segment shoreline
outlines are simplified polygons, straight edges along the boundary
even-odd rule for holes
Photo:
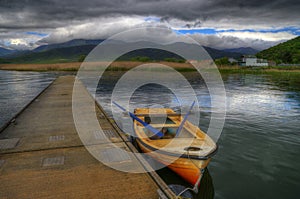
[[[68,63],[44,64],[0,64],[0,70],[25,71],[47,72],[54,71],[70,71],[77,72],[81,65],[81,62],[70,62]],[[263,67],[250,67],[228,66],[217,66],[221,74],[236,73],[258,74],[281,73],[287,73],[300,74],[300,67],[294,67],[296,68],[290,67],[267,67],[269,68]],[[105,70],[112,71],[126,71],[130,69],[143,64],[148,64],[152,62],[144,62],[122,61],[118,61],[113,63]],[[163,62],[155,62],[159,64],[167,65],[175,69],[180,72],[190,72],[197,71],[188,63]],[[101,70],[102,65],[104,67],[109,63],[103,62],[101,63],[97,63],[97,67]],[[95,64],[93,64],[92,69],[95,69]]]
[[[67,63],[45,64],[0,64],[0,70],[5,70],[26,71],[36,71],[40,72],[55,71],[78,71],[82,63],[83,62],[71,62]],[[152,62],[125,61],[117,61],[112,63],[111,63],[109,67],[105,70],[112,71],[125,71],[135,67],[144,64],[148,64]],[[174,68],[178,70],[190,70],[190,71],[194,69],[189,63],[183,63],[167,62],[161,61],[163,62],[156,62],[154,63],[160,64],[167,65]],[[100,70],[105,68],[109,63],[110,62],[95,62],[95,63],[88,64],[87,62],[85,66],[90,67],[92,71],[93,70]]]

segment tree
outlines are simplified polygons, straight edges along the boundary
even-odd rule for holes
[[[82,55],[78,58],[78,62],[83,62],[85,60],[86,56],[87,55]]]
[[[139,56],[131,58],[131,61],[135,61],[146,62],[150,61],[150,58],[145,56]]]
[[[293,59],[292,61],[292,56],[291,52],[286,52],[284,53],[283,54],[283,62],[286,63],[292,63]]]
[[[219,66],[226,65],[230,65],[230,63],[228,59],[228,57],[223,57],[215,60],[215,64]]]

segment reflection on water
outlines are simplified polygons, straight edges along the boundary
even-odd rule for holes
[[[27,104],[53,80],[55,75],[52,73],[23,72],[11,71],[0,71],[0,89],[1,93],[0,98],[0,128],[7,122],[16,114]]]
[[[193,194],[193,198],[198,199],[210,199],[214,198],[215,192],[213,182],[213,180],[209,171],[207,168],[203,175],[201,182],[201,184],[199,190],[197,194],[191,192],[189,193]],[[177,175],[173,172],[167,168],[164,168],[157,171],[157,172],[168,185],[172,185],[174,184],[181,185],[184,187],[191,187],[191,185],[190,185],[185,182]]]
[[[299,135],[300,129],[300,99],[299,84],[284,86],[278,80],[268,76],[242,75],[231,75],[224,77],[227,90],[228,104],[227,118],[221,139],[219,140],[220,150],[209,166],[213,177],[216,193],[216,198],[297,198],[300,193],[298,187],[298,183],[300,179],[298,168],[300,168],[300,159],[299,155],[300,149],[300,139]]]
[[[227,94],[227,111],[226,122],[221,136],[218,142],[219,146],[219,151],[213,158],[201,183],[200,193],[195,198],[224,198],[228,199],[235,198],[298,198],[300,194],[299,184],[300,178],[300,124],[300,77],[293,75],[271,75],[228,74],[223,76]],[[52,73],[19,72],[9,71],[0,71],[0,126],[4,124],[53,80],[56,74]],[[146,85],[135,91],[131,97],[130,106],[131,110],[138,107],[150,106],[159,104],[166,107],[178,108],[179,104],[170,91],[162,86],[154,85]],[[212,109],[209,94],[204,83],[197,73],[188,72],[183,74],[191,83],[196,92],[200,105],[200,129],[207,130]],[[111,94],[115,84],[124,72],[110,72],[103,77],[98,85],[96,98],[100,101],[104,108],[109,107]],[[189,186],[170,170],[165,168],[158,171],[161,176],[170,184],[179,184]],[[94,79],[86,80],[88,88],[92,90],[91,83]],[[177,85],[180,89],[180,81]],[[110,115],[110,109],[106,109]],[[187,106],[191,104],[182,103]]]
[[[174,80],[175,87],[184,95],[182,102],[178,100],[171,90],[161,85],[157,84],[147,84],[140,87],[130,96],[130,92],[132,88],[128,86],[124,87],[124,89],[128,89],[128,96],[125,96],[127,92],[123,92],[124,96],[117,96],[119,97],[118,101],[120,102],[126,98],[130,98],[130,107],[129,107],[131,111],[138,107],[154,107],[152,106],[170,107],[176,110],[181,106],[186,107],[187,109],[191,106],[190,99],[190,93],[187,93],[187,89],[182,87],[182,82]],[[99,82],[97,89],[97,93],[96,97],[99,101],[103,107],[110,107],[111,102],[111,98],[112,92],[116,84],[125,72],[122,71],[118,72],[106,72],[102,77]],[[200,106],[202,111],[210,111],[211,107],[210,97],[208,93],[208,90],[202,79],[199,77],[198,73],[189,73],[188,79],[196,93]],[[94,90],[92,83],[95,79],[89,79],[84,81],[90,91]],[[108,114],[112,116],[111,110],[107,109]]]
[[[300,176],[300,155],[300,85],[299,79],[294,77],[289,81],[289,77],[243,74],[223,75],[227,96],[227,111],[226,122],[221,136],[218,142],[219,146],[219,151],[209,164],[209,168],[213,181],[214,189],[209,187],[201,188],[203,195],[210,190],[215,190],[215,198],[293,198],[297,198],[300,194],[299,186]],[[138,107],[150,107],[154,104],[177,109],[178,104],[172,93],[165,88],[154,85],[147,85],[135,91],[131,98],[130,105],[131,110]],[[200,129],[207,130],[212,109],[210,102],[210,97],[205,85],[196,73],[190,73],[183,74],[188,78],[196,92],[201,107]],[[123,73],[115,73],[102,77],[98,86],[96,98],[100,101],[104,108],[110,107],[110,98],[114,86]],[[185,183],[179,178],[173,178],[175,174],[166,169],[158,172],[171,184],[178,184]]]

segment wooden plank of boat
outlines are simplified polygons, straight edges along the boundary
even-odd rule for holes
[[[142,151],[158,161],[164,164],[179,175],[188,182],[194,185],[200,175],[200,169],[204,169],[208,164],[212,155],[214,155],[217,149],[217,146],[212,139],[197,127],[192,124],[188,121],[185,122],[183,126],[183,132],[180,133],[178,137],[174,137],[170,139],[150,139],[150,136],[146,133],[143,125],[136,121],[134,121],[134,127],[137,137],[138,137],[137,142]],[[135,110],[135,113],[141,120],[145,120],[145,117],[148,117],[147,114],[151,113],[151,118],[154,118],[153,113],[158,115],[166,113],[169,120],[171,120],[172,124],[150,124],[159,130],[163,128],[178,128],[183,119],[181,115],[171,115],[175,112],[171,109],[150,109],[142,108]]]

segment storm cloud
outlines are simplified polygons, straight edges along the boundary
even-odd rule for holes
[[[25,32],[32,31],[45,34],[36,39],[36,44],[32,45],[34,41],[30,41],[31,47],[43,43],[53,43],[65,41],[76,38],[105,38],[116,33],[133,27],[144,26],[150,23],[160,26],[162,25],[176,29],[212,28],[218,30],[226,30],[230,29],[239,30],[264,30],[268,29],[292,27],[300,27],[299,15],[300,5],[299,1],[291,0],[260,1],[214,0],[210,1],[194,0],[104,0],[101,1],[97,0],[83,1],[77,0],[71,1],[51,0],[26,0],[22,1],[14,0],[0,0],[0,32],[3,35],[11,35],[11,39]],[[232,36],[224,35],[213,35],[217,38],[228,39],[234,37],[244,42],[256,39],[250,38],[242,38],[237,35]],[[282,34],[282,38],[278,38],[274,43],[286,39]],[[25,36],[18,39],[27,41],[28,40]],[[258,38],[269,43],[273,41],[268,41]],[[200,38],[207,35],[202,35],[197,37]]]

